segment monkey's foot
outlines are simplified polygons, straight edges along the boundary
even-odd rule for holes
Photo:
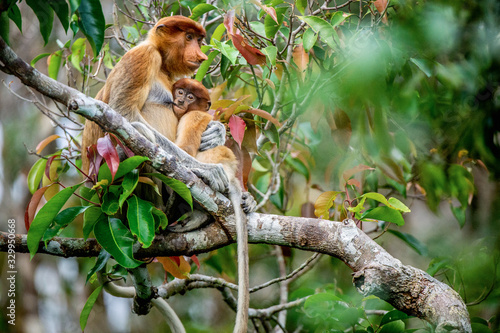
[[[218,164],[214,165],[210,165],[210,169],[194,168],[191,169],[197,176],[203,180],[203,182],[216,191],[223,193],[227,191],[229,185],[229,181],[227,176],[222,166]]]
[[[255,200],[252,195],[248,192],[242,192],[241,205],[242,208],[245,214],[247,214],[255,211],[256,206],[257,204]]]
[[[188,232],[194,230],[199,229],[210,221],[213,221],[207,213],[195,209],[195,210],[187,214],[186,218],[173,224],[168,226],[167,230],[171,232],[178,233]]]

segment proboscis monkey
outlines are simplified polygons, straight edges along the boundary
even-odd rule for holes
[[[179,129],[189,130],[189,124],[179,127],[179,121],[172,108],[172,86],[177,79],[191,75],[207,57],[199,48],[206,32],[201,25],[191,19],[180,16],[161,18],[150,31],[146,40],[126,53],[113,69],[104,85],[95,98],[108,104],[134,125],[139,131],[152,141],[163,147],[168,147],[170,151],[181,151],[174,143]],[[232,201],[241,203],[241,190],[237,196],[225,169],[234,169],[234,161],[227,165],[221,160],[210,161],[207,156],[207,163],[203,163],[199,160],[182,158],[183,165],[191,170],[214,190],[224,193],[229,186]],[[248,270],[244,271],[239,269],[240,282],[236,323],[234,332],[246,332],[248,317]],[[221,144],[221,133],[226,133],[223,124],[211,122],[209,128],[203,135],[205,139],[201,146],[205,149],[214,149]],[[87,120],[83,135],[83,148],[88,147],[96,143],[104,134],[97,124]],[[89,170],[89,161],[84,151],[82,155],[84,173]],[[248,250],[241,258],[239,250],[239,262],[248,266]],[[243,201],[244,205],[249,202],[246,211],[251,211],[255,203],[247,197]],[[242,220],[240,204],[234,207],[237,220]],[[238,238],[238,249],[244,240]],[[238,236],[246,230],[246,224],[243,231],[239,229]]]

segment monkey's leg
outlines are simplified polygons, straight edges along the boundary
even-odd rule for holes
[[[189,155],[194,156],[196,155],[200,146],[202,134],[205,130],[207,126],[213,118],[211,115],[206,112],[200,111],[189,111],[181,117],[177,129],[177,134],[175,144],[182,149],[186,151]]]

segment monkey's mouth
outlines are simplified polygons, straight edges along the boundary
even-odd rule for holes
[[[191,67],[195,69],[199,68],[199,67],[201,64],[201,62],[189,61],[187,61],[187,62],[190,66]]]

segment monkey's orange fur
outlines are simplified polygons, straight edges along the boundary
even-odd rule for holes
[[[228,147],[222,146],[215,147],[202,152],[198,151],[200,146],[202,134],[213,117],[207,112],[210,105],[210,96],[207,89],[198,81],[191,79],[181,79],[173,85],[174,105],[174,110],[177,115],[180,116],[175,143],[189,154],[202,162],[211,164],[222,163],[225,171],[229,178],[233,179],[235,176],[238,162],[233,152]],[[191,99],[186,101],[188,95],[192,95]],[[177,94],[181,90],[183,94]]]
[[[205,31],[201,25],[191,19],[181,16],[164,17],[151,29],[146,40],[126,53],[111,72],[104,86],[95,98],[108,104],[130,122],[140,122],[152,127],[172,141],[175,141],[178,120],[173,112],[170,104],[172,100],[171,92],[173,84],[180,77],[191,75],[207,57],[200,49],[201,42],[205,35]],[[99,126],[93,122],[87,120],[83,135],[83,149],[96,143],[98,138],[104,135]],[[84,172],[88,172],[89,162],[85,150],[82,154]]]

